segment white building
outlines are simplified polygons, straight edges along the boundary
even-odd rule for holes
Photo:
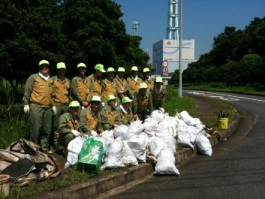
[[[162,40],[157,42],[153,44],[153,75],[170,76],[174,74],[175,70],[179,69],[179,40],[165,39]],[[182,71],[186,69],[187,68],[189,63],[195,62],[195,41],[196,40],[193,39],[189,40],[182,40],[182,61],[181,63]]]

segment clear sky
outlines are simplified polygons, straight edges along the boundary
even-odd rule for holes
[[[251,21],[256,17],[262,18],[265,17],[265,0],[182,0],[183,4],[182,26],[182,39],[195,39],[195,59],[197,59],[203,54],[209,52],[212,48],[213,38],[223,32],[225,27],[232,26],[238,29],[243,29],[250,24]],[[168,11],[168,0],[113,0],[117,3],[121,5],[121,10],[124,14],[122,18],[126,25],[127,33],[132,34],[132,21],[138,21],[140,25],[139,26],[138,33],[142,38],[141,48],[144,50],[148,50],[150,57],[152,57],[153,43],[166,38],[166,34]]]

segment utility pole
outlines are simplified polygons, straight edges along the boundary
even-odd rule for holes
[[[182,95],[182,0],[179,0],[179,88],[178,95],[181,99]]]

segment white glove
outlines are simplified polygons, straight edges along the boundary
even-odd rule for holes
[[[57,111],[56,106],[53,106],[52,109],[54,115],[56,115]]]
[[[75,137],[76,135],[76,137],[80,135],[80,132],[76,130],[72,129],[74,130],[71,130],[71,132]]]
[[[97,137],[98,137],[98,133],[94,130],[91,131],[92,136]]]
[[[30,109],[29,105],[24,105],[24,113],[29,113]]]

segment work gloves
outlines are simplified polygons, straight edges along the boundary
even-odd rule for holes
[[[56,115],[57,111],[56,106],[53,106],[52,109],[54,115]]]
[[[80,135],[80,132],[76,130],[72,129],[74,130],[71,130],[71,132],[75,137],[76,135],[76,137]]]
[[[98,137],[98,133],[94,130],[91,131],[92,136],[97,137]]]
[[[28,114],[29,113],[30,109],[29,105],[24,105],[24,113]]]
[[[30,106],[28,105],[24,105],[24,113],[28,114],[30,110]],[[52,109],[54,116],[57,112],[56,106],[53,106]]]

